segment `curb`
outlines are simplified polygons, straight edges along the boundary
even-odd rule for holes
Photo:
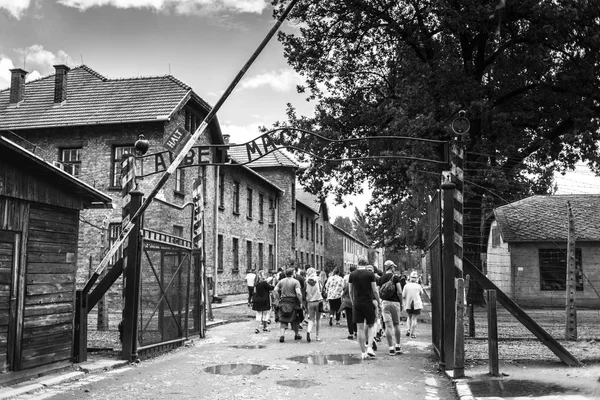
[[[459,400],[476,400],[472,393],[468,384],[468,379],[464,379],[462,378],[458,379],[454,379],[452,371],[444,371],[445,374],[451,381],[456,390]]]

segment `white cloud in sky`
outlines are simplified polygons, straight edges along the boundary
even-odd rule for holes
[[[243,80],[240,85],[240,90],[247,89],[255,89],[260,87],[267,86],[278,92],[284,92],[295,91],[296,85],[300,85],[305,83],[301,76],[291,69],[284,69],[277,71],[272,71],[254,76]]]
[[[108,6],[125,9],[130,8],[146,8],[165,12],[174,11],[180,14],[203,14],[220,11],[240,12],[261,14],[269,3],[264,0],[58,0],[59,3],[68,7],[76,8],[82,11],[95,7]]]
[[[20,19],[23,14],[25,10],[29,8],[31,1],[29,0],[0,0],[0,10],[3,9],[5,10],[16,19]]]
[[[17,67],[22,68],[29,72],[26,78],[27,81],[35,80],[43,76],[53,74],[54,70],[53,66],[59,64],[73,65],[75,62],[64,51],[60,50],[56,53],[46,50],[40,45],[33,45],[27,48],[16,49],[15,52],[18,56],[16,63],[4,54],[0,54],[0,88],[8,87],[10,84],[10,69]],[[26,62],[23,68],[23,60]]]
[[[230,135],[230,143],[234,143],[239,144],[248,142],[261,135],[258,127],[268,125],[267,123],[261,123],[257,122],[242,126],[231,125],[225,124],[221,124],[221,130],[224,135]]]

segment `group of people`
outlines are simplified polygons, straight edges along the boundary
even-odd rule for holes
[[[407,327],[406,336],[416,338],[417,319],[423,306],[421,297],[423,289],[416,271],[411,272],[408,278],[396,273],[397,266],[389,259],[384,264],[384,271],[378,271],[364,259],[360,259],[357,267],[351,267],[349,273],[342,277],[336,267],[328,278],[324,271],[320,273],[314,268],[300,269],[288,268],[284,271],[280,269],[274,276],[266,276],[263,271],[247,275],[248,289],[248,304],[255,312],[258,325],[254,332],[268,331],[271,318],[271,310],[275,311],[275,321],[280,323],[279,342],[285,342],[285,332],[289,327],[294,333],[294,340],[301,340],[302,322],[307,323],[306,332],[306,341],[318,340],[321,327],[321,315],[329,312],[329,325],[339,325],[341,316],[345,314],[347,321],[348,339],[358,339],[363,359],[375,357],[376,341],[384,331],[389,348],[389,355],[402,354],[400,324],[402,309],[407,312]],[[384,299],[380,297],[380,287],[391,280],[395,289],[392,294],[387,293]],[[316,334],[312,338],[313,328]],[[382,324],[386,328],[380,330]]]

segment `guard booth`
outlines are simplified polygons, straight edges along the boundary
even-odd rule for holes
[[[70,365],[72,356],[75,292],[79,222],[79,214],[81,209],[111,206],[111,199],[73,176],[47,163],[31,152],[0,136],[0,384],[21,380]]]

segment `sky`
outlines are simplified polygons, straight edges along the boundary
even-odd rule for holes
[[[216,103],[275,23],[272,14],[272,7],[268,0],[0,0],[0,90],[10,86],[10,68],[22,68],[29,72],[27,79],[31,80],[53,74],[55,64],[65,64],[70,67],[85,64],[107,78],[172,75],[191,87],[201,97],[210,104]],[[231,142],[244,143],[258,136],[258,126],[271,126],[277,121],[284,121],[287,104],[292,103],[301,115],[311,115],[314,105],[305,101],[306,96],[296,93],[296,86],[304,83],[303,79],[288,66],[283,54],[283,46],[273,37],[217,114],[223,132],[231,136]],[[332,214],[352,217],[355,205],[363,211],[369,196],[359,196],[346,199],[354,205],[345,208],[329,205]],[[281,29],[287,32],[293,31],[296,27],[284,22]]]
[[[107,78],[125,78],[141,76],[155,76],[171,74],[189,86],[209,104],[215,104],[274,24],[269,0],[0,0],[0,90],[9,87],[10,68],[22,68],[29,72],[28,80],[54,74],[54,64],[65,64],[72,68],[83,63]],[[305,96],[296,93],[296,86],[304,83],[303,79],[287,65],[281,44],[273,37],[217,114],[223,133],[229,134],[233,143],[244,143],[258,136],[258,126],[270,126],[277,121],[285,121],[286,103],[292,103],[301,115],[311,115],[314,105],[305,100]],[[600,193],[600,180],[583,167],[565,177],[557,176],[560,193]],[[347,198],[348,207],[329,205],[332,221],[337,215],[353,217],[355,206],[363,212],[370,196],[366,194]],[[297,28],[285,22],[281,28],[288,33]]]

